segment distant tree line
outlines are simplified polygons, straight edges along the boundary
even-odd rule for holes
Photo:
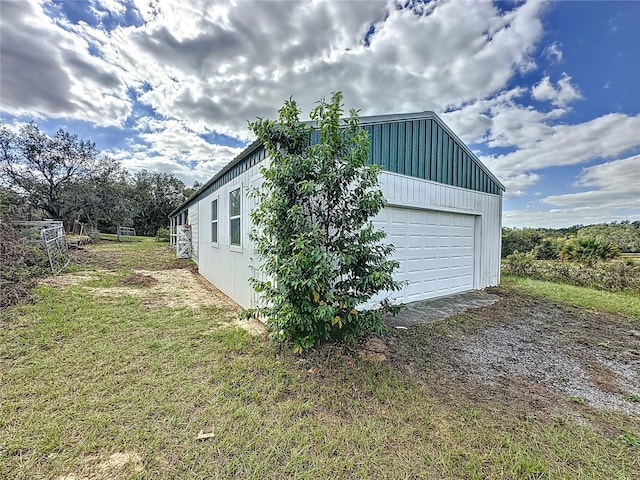
[[[155,235],[158,230],[168,226],[168,215],[197,189],[198,184],[188,187],[171,173],[153,173],[143,170],[131,175],[115,160],[97,150],[95,143],[80,139],[75,135],[60,129],[52,137],[43,132],[33,123],[22,126],[17,133],[0,123],[0,213],[16,218],[37,220],[43,218],[62,220],[67,226],[79,221],[105,232],[114,230],[117,225],[133,226],[138,234]]]
[[[503,228],[502,235],[502,258],[507,257],[515,252],[526,253],[532,252],[537,259],[549,259],[558,258],[564,246],[569,242],[576,240],[581,241],[589,239],[597,241],[602,244],[611,244],[617,247],[623,253],[640,253],[640,221],[623,221],[621,222],[606,223],[586,226],[580,225],[559,229],[537,228]]]

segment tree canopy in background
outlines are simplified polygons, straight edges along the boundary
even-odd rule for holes
[[[76,136],[60,129],[52,136],[45,135],[33,122],[21,127],[17,135],[3,125],[0,131],[0,168],[8,183],[9,187],[26,198],[34,209],[42,209],[51,219],[63,218],[71,206],[69,201],[74,195],[73,189],[100,176],[107,177],[121,170],[120,165],[108,157],[101,156],[92,142],[81,140]]]
[[[118,225],[134,226],[138,234],[155,235],[159,228],[168,226],[168,214],[194,192],[172,174],[141,171],[132,176],[115,160],[100,153],[93,142],[80,139],[75,135],[60,129],[52,137],[44,133],[33,123],[22,126],[17,132],[0,123],[0,211],[14,217],[27,218],[43,217],[62,220],[69,225],[76,221],[88,224],[103,231],[113,230]]]
[[[506,257],[516,252],[524,253],[533,252],[538,259],[549,259],[558,258],[566,242],[578,239],[594,239],[601,243],[615,245],[621,252],[630,253],[640,253],[640,221],[623,221],[584,226],[579,224],[568,228],[555,229],[539,228],[503,228],[502,235],[502,258]]]
[[[131,180],[131,198],[134,202],[136,214],[132,223],[137,232],[153,235],[157,229],[168,224],[168,214],[181,204],[189,195],[189,191],[181,180],[172,175],[165,173],[153,173],[143,170],[136,173]],[[153,229],[149,230],[150,225]]]

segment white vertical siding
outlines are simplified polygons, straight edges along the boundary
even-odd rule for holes
[[[255,305],[255,295],[248,281],[258,264],[258,259],[254,257],[248,236],[251,225],[249,216],[251,199],[247,198],[248,189],[260,181],[258,165],[251,168],[200,201],[189,212],[197,251],[196,255],[200,273],[227,295],[245,308]],[[502,197],[495,195],[478,192],[387,172],[382,172],[380,178],[382,188],[390,207],[396,207],[471,215],[475,217],[474,230],[474,288],[479,289],[498,284],[499,278]],[[230,246],[229,229],[229,192],[239,187],[242,188],[242,244],[240,248]],[[218,244],[211,243],[211,202],[214,198],[218,200]]]
[[[199,239],[200,253],[198,261],[199,272],[223,292],[246,309],[254,304],[253,290],[248,281],[252,274],[253,263],[252,258],[252,251],[248,235],[251,225],[249,214],[250,210],[250,199],[246,196],[250,187],[251,179],[257,175],[260,166],[254,166],[214,192],[198,202],[200,211],[199,228]],[[229,192],[241,187],[241,247],[230,246],[229,209]],[[218,243],[214,244],[211,240],[211,202],[214,198],[218,200]]]
[[[197,203],[189,207],[188,216],[188,222],[191,226],[192,244],[192,259],[196,262],[198,262],[199,254],[199,206]]]

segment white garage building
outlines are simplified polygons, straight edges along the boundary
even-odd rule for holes
[[[493,286],[499,284],[501,236],[502,195],[505,188],[434,112],[360,117],[361,124],[369,133],[371,142],[370,162],[381,166],[380,182],[388,203],[373,222],[387,232],[387,241],[395,246],[394,258],[401,264],[395,276],[408,282],[403,290],[392,294],[394,298],[405,303]],[[255,141],[171,214],[171,233],[177,249],[192,256],[203,276],[244,308],[252,306],[258,301],[248,281],[258,269],[259,261],[249,240],[251,200],[247,196],[248,189],[260,185],[259,163],[266,158],[262,143]]]

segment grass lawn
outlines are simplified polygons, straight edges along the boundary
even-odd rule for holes
[[[640,296],[633,293],[626,293],[612,292],[585,287],[509,275],[503,275],[501,279],[501,287],[525,294],[540,296],[556,302],[566,303],[587,309],[624,315],[633,319],[640,320]]]
[[[435,396],[428,383],[416,380],[384,362],[376,362],[346,348],[329,345],[300,357],[229,322],[238,313],[228,301],[208,305],[171,302],[148,282],[126,282],[131,278],[146,279],[164,270],[172,275],[189,268],[188,262],[174,260],[167,245],[150,242],[108,243],[90,247],[79,254],[81,264],[59,281],[42,284],[34,293],[35,301],[0,312],[0,478],[73,480],[90,479],[299,478],[439,479],[443,478],[494,479],[631,479],[640,476],[640,444],[637,431],[623,428],[624,419],[616,414],[599,414],[598,428],[567,415],[544,418],[501,411],[499,397],[491,411],[469,404],[453,404]],[[188,293],[176,290],[178,297]]]

